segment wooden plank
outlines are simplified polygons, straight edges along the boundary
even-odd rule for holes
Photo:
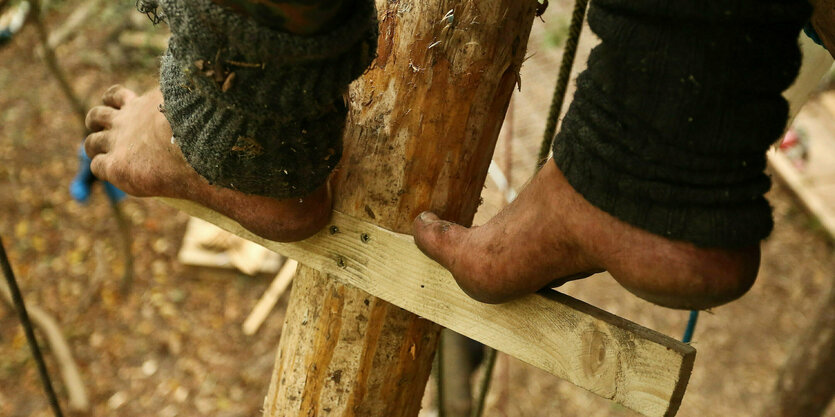
[[[833,67],[833,60],[827,50],[815,44],[807,37],[801,34],[799,41],[803,55],[803,61],[800,72],[794,84],[783,94],[790,105],[789,125],[797,115],[819,84],[821,79]],[[767,155],[769,164],[781,181],[787,185],[798,198],[804,207],[820,221],[822,227],[835,239],[835,212],[808,184],[808,179],[803,177],[794,167],[791,162],[786,156],[775,149],[771,149]]]
[[[250,314],[244,322],[242,328],[244,334],[250,336],[256,333],[259,328],[269,314],[273,309],[278,300],[285,291],[291,282],[295,274],[298,262],[289,258],[284,264],[266,291],[258,301]]]
[[[276,274],[284,261],[281,256],[261,246],[220,229],[209,223],[197,218],[191,218],[188,223],[186,229],[178,256],[178,261],[183,264],[188,265],[219,268],[235,268],[248,275],[259,273]]]
[[[393,232],[337,212],[333,216],[331,225],[313,237],[297,243],[281,243],[265,240],[247,231],[231,219],[196,204],[182,200],[160,199],[168,204],[284,255],[418,315],[506,353],[588,390],[648,416],[673,416],[678,409],[692,369],[695,353],[692,347],[555,291],[532,295],[501,305],[483,304],[471,299],[459,289],[449,272],[423,254],[415,245],[411,236]]]
[[[835,212],[808,183],[811,180],[802,176],[797,170],[787,156],[776,150],[773,149],[768,152],[768,162],[772,169],[777,173],[777,177],[795,194],[805,208],[818,220],[825,231],[835,240]]]
[[[798,41],[801,48],[803,59],[800,71],[795,81],[783,94],[790,106],[789,117],[789,121],[793,120],[803,106],[819,85],[821,80],[833,65],[833,59],[827,50],[814,43],[811,39],[801,33]]]

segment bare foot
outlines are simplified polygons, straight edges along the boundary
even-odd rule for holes
[[[103,96],[104,106],[93,107],[87,115],[86,124],[92,132],[85,141],[85,150],[92,159],[91,170],[98,178],[108,181],[130,194],[141,197],[158,196],[184,199],[194,201],[219,212],[237,221],[244,227],[260,236],[276,241],[296,241],[311,236],[327,224],[331,210],[331,198],[328,186],[324,185],[309,195],[302,198],[280,200],[248,194],[211,185],[188,165],[178,146],[171,142],[172,133],[169,123],[159,109],[164,101],[158,88],[140,96],[122,86],[113,86]]]
[[[572,188],[554,162],[550,160],[513,202],[485,225],[468,229],[439,219],[436,215],[426,212],[414,220],[415,242],[426,254],[451,271],[459,285],[468,295],[482,302],[499,303],[536,291],[550,284],[554,286],[607,269],[617,281],[628,290],[642,298],[663,306],[687,309],[704,309],[734,300],[746,292],[754,282],[759,268],[760,254],[759,245],[737,250],[701,248],[685,242],[670,240],[624,223],[590,204]]]

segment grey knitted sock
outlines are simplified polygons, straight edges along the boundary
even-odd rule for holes
[[[210,183],[248,193],[282,199],[307,195],[325,182],[329,174],[340,159],[342,150],[342,132],[347,111],[342,98],[349,83],[361,75],[374,57],[377,37],[376,11],[372,0],[359,0],[350,17],[328,33],[312,36],[299,36],[272,30],[205,0],[161,0],[161,5],[172,32],[169,48],[162,60],[160,82],[165,101],[165,114],[171,124],[175,139],[190,165]]]

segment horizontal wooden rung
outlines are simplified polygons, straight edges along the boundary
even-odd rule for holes
[[[673,416],[678,409],[693,367],[695,348],[555,291],[531,295],[500,305],[483,304],[468,297],[457,285],[448,271],[424,255],[415,245],[412,236],[396,233],[335,211],[330,225],[308,240],[292,243],[282,243],[266,240],[251,233],[229,218],[194,203],[182,200],[162,199],[165,203],[259,244],[402,308],[535,366],[599,395],[648,416]]]

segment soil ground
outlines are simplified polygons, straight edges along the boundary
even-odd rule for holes
[[[132,252],[136,255],[134,285],[127,295],[119,294],[119,279],[124,271],[117,226],[102,192],[96,192],[88,206],[72,201],[66,189],[77,168],[76,151],[85,134],[36,52],[37,38],[31,24],[0,51],[0,231],[28,303],[40,306],[56,318],[72,348],[93,402],[92,416],[259,416],[281,331],[286,295],[254,337],[243,336],[240,325],[272,277],[251,277],[232,272],[179,265],[175,260],[188,217],[152,200],[129,199],[122,204],[132,226]],[[777,226],[764,245],[763,265],[758,283],[742,300],[702,314],[693,344],[698,351],[695,369],[679,416],[757,416],[768,398],[778,371],[835,276],[835,259],[831,242],[779,183],[770,194]],[[117,40],[124,29],[163,33],[164,25],[155,29],[146,21],[128,18],[132,4],[109,5],[56,51],[76,90],[89,105],[95,104],[103,91],[116,81],[141,91],[154,86],[157,62],[154,50],[124,47]],[[552,4],[544,23],[536,22],[521,92],[514,100],[512,138],[506,130],[497,149],[497,162],[505,168],[503,153],[508,142],[513,146],[512,184],[519,189],[529,175],[547,109],[567,20],[563,9]],[[631,412],[502,354],[488,401],[487,416],[529,417],[550,416],[633,416]],[[51,416],[17,318],[9,308],[0,306],[0,417]],[[688,313],[668,310],[638,300],[604,275],[565,286],[565,292],[653,329],[679,338]],[[60,26],[82,0],[53,1],[47,12],[47,25]],[[48,348],[45,353],[61,398],[66,395]],[[486,194],[482,218],[499,204],[496,191]]]

